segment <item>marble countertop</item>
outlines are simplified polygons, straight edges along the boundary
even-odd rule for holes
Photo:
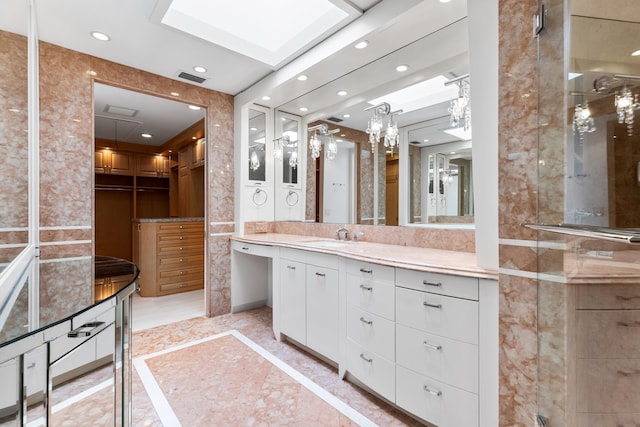
[[[182,218],[172,217],[170,218],[136,218],[132,219],[132,222],[141,222],[139,223],[148,222],[157,222],[155,223],[164,222],[191,222],[204,221],[204,217],[186,217]]]
[[[498,280],[498,271],[477,266],[475,253],[416,247],[394,245],[362,241],[356,242],[346,241],[310,236],[273,233],[255,234],[232,236],[232,240],[248,243],[308,250],[324,253],[340,255],[347,258],[408,269]]]

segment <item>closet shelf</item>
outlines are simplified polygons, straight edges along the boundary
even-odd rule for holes
[[[528,228],[541,231],[578,236],[604,240],[635,245],[640,244],[640,229],[616,228],[586,225],[564,224],[547,224],[525,223],[521,226]]]

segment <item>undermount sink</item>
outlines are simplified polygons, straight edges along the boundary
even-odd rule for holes
[[[340,248],[353,243],[348,241],[330,240],[317,240],[313,241],[306,241],[301,243],[311,246],[329,248]]]

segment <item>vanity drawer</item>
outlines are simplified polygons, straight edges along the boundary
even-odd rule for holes
[[[187,280],[191,278],[203,277],[204,268],[203,264],[199,266],[187,267],[174,269],[160,270],[158,273],[158,278],[160,283],[165,283],[169,281],[183,280]]]
[[[402,366],[439,381],[478,394],[478,346],[434,335],[401,325],[396,326],[396,363]]]
[[[382,281],[391,283],[395,283],[395,268],[393,267],[370,263],[362,261],[351,260],[347,260],[347,273],[356,277],[358,277],[364,280],[374,280],[379,282]]]
[[[280,257],[300,262],[311,265],[338,270],[339,268],[339,257],[335,255],[321,253],[312,251],[291,249],[289,248],[280,248]]]
[[[158,234],[157,238],[158,244],[166,243],[175,244],[179,244],[183,242],[190,242],[188,243],[197,242],[204,242],[204,232],[180,232],[178,233],[172,233]]]
[[[640,284],[616,284],[606,285],[603,284],[599,285],[580,285],[577,292],[578,298],[577,309],[609,309],[613,310],[620,309],[640,309]]]
[[[640,413],[640,359],[577,359],[577,382],[576,386],[577,396],[577,412],[607,413]]]
[[[477,427],[479,422],[479,402],[478,395],[450,386],[397,365],[396,372],[396,405],[439,427]]]
[[[356,343],[351,339],[347,339],[347,370],[360,381],[377,393],[392,402],[395,402],[395,364],[368,350]]]
[[[273,258],[273,247],[265,245],[254,244],[232,240],[231,244],[232,250],[247,254],[265,257]]]
[[[201,278],[189,280],[177,281],[173,281],[169,283],[161,284],[163,283],[158,284],[159,290],[159,294],[167,294],[171,293],[180,292],[193,289],[194,290],[203,288],[204,284],[204,280],[201,276]]]
[[[391,361],[395,361],[395,323],[381,317],[364,311],[350,304],[347,308],[347,336],[364,348],[377,354]]]
[[[478,341],[478,303],[473,301],[396,287],[396,319],[397,323],[437,335],[454,339],[477,345]]]
[[[204,254],[200,254],[198,255],[190,255],[182,257],[178,256],[160,256],[158,260],[160,270],[174,269],[189,266],[197,266],[201,265],[204,266]]]
[[[396,268],[396,282],[397,286],[444,295],[473,300],[478,300],[478,279],[476,278],[434,273]]]
[[[171,242],[164,242],[158,245],[157,254],[161,256],[164,255],[177,255],[190,253],[194,252],[198,253],[202,253],[203,249],[203,242],[186,242],[178,244]]]
[[[204,222],[168,222],[166,223],[159,223],[157,228],[158,234],[170,233],[181,232],[187,232],[200,231],[204,233]]]
[[[347,274],[347,301],[351,304],[367,311],[391,320],[395,320],[395,286],[391,283],[382,282],[351,274]]]
[[[629,355],[640,355],[640,310],[576,310],[577,357],[586,358],[616,358],[629,357]]]

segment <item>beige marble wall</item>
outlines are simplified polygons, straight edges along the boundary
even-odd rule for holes
[[[207,107],[207,229],[210,234],[207,239],[208,288],[206,294],[208,299],[207,314],[214,315],[230,312],[230,252],[228,235],[233,233],[234,206],[233,127],[233,96],[168,79],[42,42],[40,46],[41,172],[41,226],[56,228],[41,232],[44,259],[74,255],[91,254],[93,250],[93,158],[94,154],[93,131],[93,81]],[[170,96],[171,91],[179,93],[178,97]]]
[[[520,225],[525,222],[536,222],[537,214],[537,64],[537,41],[532,35],[532,18],[538,5],[538,0],[499,0],[499,185],[499,265],[500,269],[499,284],[500,291],[499,312],[499,393],[500,426],[531,426],[537,409],[537,284],[535,279],[524,277],[519,271],[536,272],[536,250],[507,243],[504,239],[529,242],[535,247],[536,234]]]

